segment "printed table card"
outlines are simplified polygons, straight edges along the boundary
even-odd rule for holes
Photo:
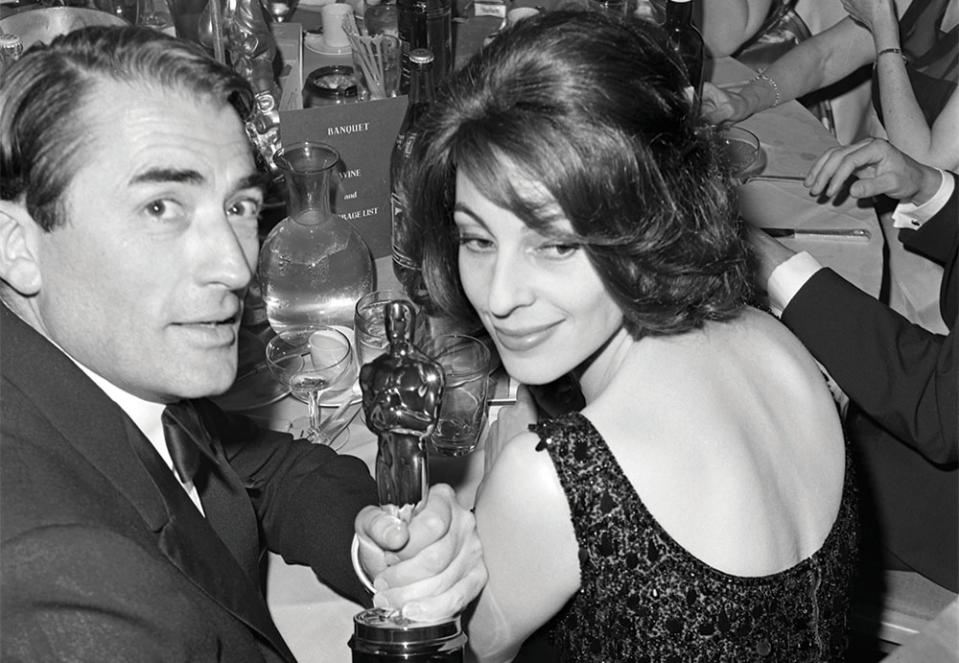
[[[369,246],[374,258],[390,255],[391,214],[390,201],[390,159],[394,142],[407,107],[407,98],[402,96],[381,100],[324,106],[292,111],[280,111],[280,135],[283,145],[308,140],[328,143],[340,153],[341,159],[338,180],[334,185],[333,211],[351,222]]]

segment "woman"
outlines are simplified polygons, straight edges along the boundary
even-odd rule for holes
[[[508,372],[523,384],[544,384],[572,371],[580,380],[586,404],[582,411],[536,425],[505,443],[477,495],[476,516],[490,578],[469,623],[472,650],[483,661],[509,661],[529,634],[555,617],[552,636],[565,661],[746,660],[768,654],[773,661],[838,660],[842,657],[855,528],[840,421],[821,374],[801,344],[773,318],[748,306],[750,272],[747,245],[713,130],[694,124],[680,64],[654,25],[587,12],[553,12],[521,21],[457,73],[437,103],[416,149],[417,170],[408,173],[411,215],[423,222],[424,276],[433,305],[468,322],[478,318],[492,338]]]
[[[770,107],[831,85],[867,64],[873,64],[873,102],[889,141],[917,161],[940,168],[955,170],[959,165],[959,96],[956,92],[959,48],[959,1],[949,0],[842,0],[849,15],[834,26],[795,47],[738,91],[724,91],[709,85],[704,93],[712,121],[737,121]]]

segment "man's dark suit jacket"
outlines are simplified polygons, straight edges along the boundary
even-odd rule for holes
[[[880,536],[887,549],[913,569],[956,592],[959,582],[959,440],[959,382],[956,326],[959,303],[959,211],[957,186],[947,206],[918,230],[901,231],[900,240],[908,248],[943,265],[944,271],[940,294],[940,311],[951,332],[945,337],[920,328],[827,269],[819,270],[799,291],[783,312],[782,320],[826,368],[854,404],[847,427],[861,459],[867,493],[872,496]]]
[[[0,304],[0,568],[0,658],[5,661],[46,662],[220,661],[230,663],[294,661],[270,617],[257,573],[261,542],[291,562],[309,564],[329,586],[361,603],[367,599],[353,572],[349,552],[355,515],[363,505],[376,502],[375,486],[363,461],[277,433],[260,430],[244,418],[227,415],[206,400],[195,402],[213,438],[211,450],[218,460],[214,471],[197,485],[207,518],[201,515],[158,454],[125,413],[62,352]]]

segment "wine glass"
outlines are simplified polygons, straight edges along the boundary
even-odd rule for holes
[[[759,174],[764,170],[767,162],[765,152],[758,137],[753,133],[741,127],[731,125],[723,130],[722,137],[732,180],[739,185],[745,184],[750,178]]]
[[[266,0],[265,5],[273,19],[277,23],[281,23],[285,22],[290,14],[293,10],[296,0]]]
[[[266,359],[267,365],[274,378],[288,387],[294,397],[309,404],[309,419],[304,436],[312,442],[328,445],[333,441],[321,426],[321,397],[331,386],[335,386],[342,379],[347,379],[352,376],[353,353],[349,339],[335,327],[323,325],[310,325],[286,330],[270,339],[266,347]],[[298,427],[295,421],[293,427]]]

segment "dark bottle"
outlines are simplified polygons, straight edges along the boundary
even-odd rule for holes
[[[453,64],[451,0],[397,0],[398,16],[398,31],[403,53],[403,59],[400,87],[401,93],[407,93],[412,81],[410,56],[413,50],[423,48],[430,50],[434,56],[433,70],[435,80],[438,84],[451,73]]]
[[[686,70],[689,82],[693,89],[695,105],[697,109],[701,98],[704,73],[704,43],[701,34],[692,21],[693,5],[693,0],[667,0],[666,7],[666,18],[663,26],[666,31],[671,44],[680,57]]]
[[[421,127],[421,122],[434,100],[433,55],[428,49],[415,49],[410,53],[411,81],[408,107],[397,136],[391,159],[391,202],[392,224],[391,241],[394,274],[414,302],[421,303],[424,290],[421,267],[420,245],[415,220],[406,215],[406,198],[402,180],[402,173],[411,156],[413,145]]]

